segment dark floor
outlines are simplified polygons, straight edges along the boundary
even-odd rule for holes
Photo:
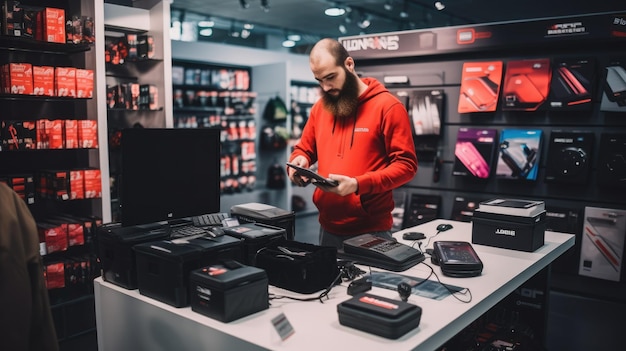
[[[626,305],[580,297],[560,292],[550,292],[546,346],[548,351],[559,351],[563,350],[576,351],[599,350],[603,349],[612,350],[622,349],[619,336],[621,332],[620,328],[622,316],[626,315]],[[316,214],[296,217],[296,231],[295,240],[303,242],[317,244],[319,226]],[[97,351],[97,339],[95,331],[60,343],[61,351]]]

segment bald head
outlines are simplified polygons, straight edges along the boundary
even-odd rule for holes
[[[349,56],[349,54],[345,48],[337,40],[326,38],[317,42],[311,50],[310,55],[310,64],[313,66],[317,66],[324,63],[328,63],[327,60],[334,60],[334,65],[339,66],[343,66],[346,60]]]

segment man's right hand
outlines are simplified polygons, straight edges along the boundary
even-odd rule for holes
[[[291,181],[295,184],[302,187],[307,185],[310,183],[310,179],[308,177],[304,177],[298,174],[296,170],[290,167],[287,167],[288,176]],[[295,157],[290,163],[303,168],[309,168],[309,160],[305,157],[300,155]]]

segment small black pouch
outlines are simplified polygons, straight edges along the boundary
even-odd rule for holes
[[[268,276],[269,284],[278,287],[295,292],[307,294],[322,290],[330,286],[340,273],[337,263],[337,248],[329,246],[322,246],[281,239],[272,241],[263,249],[258,252],[256,259],[256,266],[265,270]]]

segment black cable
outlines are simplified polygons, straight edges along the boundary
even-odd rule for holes
[[[442,285],[450,294],[451,295],[459,301],[465,303],[470,303],[472,300],[472,296],[471,292],[469,288],[465,288],[459,291],[454,291],[451,289],[445,284],[441,282],[439,277],[436,273],[433,267],[424,262],[420,262],[423,264],[429,268],[430,268],[431,272],[428,277],[427,279],[431,276],[434,275],[438,283]],[[470,298],[466,301],[461,299],[456,295],[459,294],[465,296],[466,294]],[[420,282],[420,284],[427,280],[426,279],[424,281]]]

